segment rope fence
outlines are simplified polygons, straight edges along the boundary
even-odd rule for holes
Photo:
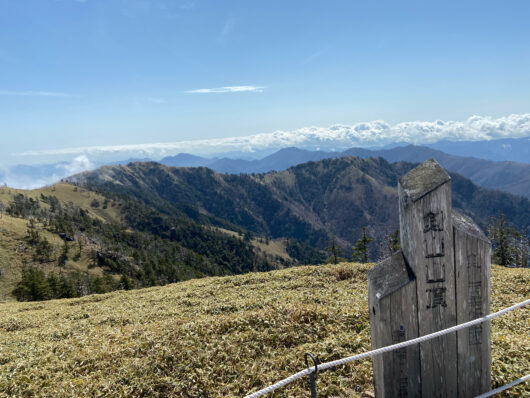
[[[526,381],[530,380],[530,374],[528,374],[507,384],[503,386],[480,395],[475,398],[483,398],[492,396],[508,389],[516,385]]]
[[[351,362],[370,357],[423,342],[485,322],[530,304],[530,298],[525,301],[518,303],[489,315],[439,331],[416,338],[377,349],[348,357],[320,364],[316,367],[307,368],[292,375],[274,384],[246,396],[245,398],[256,398],[269,393],[287,385],[303,377],[315,372],[315,369],[324,370]],[[507,388],[527,380],[530,374],[505,386]],[[486,397],[492,395],[482,395],[479,397]],[[493,395],[495,390],[488,392]],[[498,392],[503,391],[502,388]]]

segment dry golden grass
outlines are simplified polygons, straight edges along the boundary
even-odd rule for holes
[[[35,264],[41,269],[47,272],[54,272],[58,273],[76,270],[79,271],[87,271],[93,275],[102,275],[102,269],[98,267],[89,269],[90,257],[90,246],[86,245],[83,248],[82,254],[78,259],[74,261],[74,255],[78,250],[74,242],[70,243],[70,251],[67,262],[65,267],[58,267],[56,257],[61,253],[64,242],[58,235],[43,229],[41,225],[37,223],[37,227],[41,236],[47,239],[53,248],[53,255],[51,261],[46,263],[42,263],[34,262],[33,258],[34,248],[29,245],[26,238],[26,233],[28,226],[28,220],[8,216],[7,214],[3,214],[0,218],[0,269],[2,269],[2,277],[0,277],[0,302],[9,301],[13,301],[16,299],[12,296],[12,292],[18,282],[20,281],[24,264]]]
[[[96,193],[82,188],[77,188],[69,183],[57,183],[57,184],[38,189],[30,190],[15,189],[6,187],[0,187],[0,202],[7,204],[13,201],[13,196],[17,194],[22,194],[30,198],[36,199],[40,199],[41,194],[48,196],[56,196],[63,206],[70,204],[75,205],[87,211],[92,217],[101,219],[103,221],[120,221],[119,209],[110,205],[106,209],[98,208],[92,208],[90,204],[96,198],[101,204],[106,199],[101,195]],[[48,208],[47,204],[41,202],[41,207]]]
[[[104,397],[173,396],[177,397],[240,396],[273,383],[303,368],[303,354],[308,350],[325,362],[370,349],[367,303],[366,265],[341,264],[293,268],[265,273],[256,273],[237,276],[199,279],[166,286],[133,291],[123,291],[74,299],[32,303],[0,303],[0,397]],[[526,373],[530,367],[530,349],[528,344],[530,309],[527,308],[493,321],[493,385],[501,385]],[[318,375],[319,397],[351,397],[372,389],[371,362],[367,360],[328,370]],[[530,270],[492,267],[492,311],[530,297]],[[308,397],[307,380],[299,380],[272,396]],[[529,386],[520,386],[510,394],[529,394]]]
[[[20,218],[16,218],[3,214],[0,218],[0,265],[3,275],[0,279],[0,302],[14,300],[11,293],[21,278],[21,273],[24,262],[31,263],[31,259],[33,250],[29,245],[25,238],[27,229],[28,221]],[[59,253],[64,243],[59,236],[42,229],[38,225],[41,235],[49,241],[56,253]],[[53,264],[41,264],[42,269],[52,269],[56,268]]]
[[[0,279],[0,302],[15,300],[11,293],[21,278],[23,263],[33,264],[32,256],[33,250],[26,241],[26,235],[28,220],[12,217],[4,213],[0,215],[0,265],[3,275]],[[24,190],[0,187],[0,202],[7,206],[13,200],[13,196],[20,193],[34,199],[40,199],[41,193],[47,196],[56,196],[63,206],[67,207],[73,204],[87,211],[91,216],[104,222],[109,221],[118,222],[120,218],[119,207],[110,203],[105,210],[101,206],[95,209],[90,205],[93,199],[97,199],[102,204],[106,198],[96,193],[64,183],[59,183],[52,186],[31,190]],[[89,247],[85,245],[82,255],[77,261],[73,261],[71,252],[66,268],[58,268],[55,261],[44,264],[39,264],[39,267],[47,271],[64,272],[68,270],[86,271],[90,262],[89,255]],[[54,257],[58,256],[62,249],[64,243],[58,235],[43,229],[41,225],[37,225],[41,236],[47,239],[53,247]],[[88,270],[91,274],[100,275],[103,271],[98,267]],[[47,204],[41,201],[40,206],[44,208],[49,208]],[[71,242],[72,252],[77,250]]]
[[[287,243],[285,239],[269,240],[268,244],[263,237],[257,239],[252,239],[252,244],[259,249],[265,253],[269,254],[269,255],[281,257],[287,260],[292,259],[287,252]]]
[[[283,258],[287,260],[291,260],[291,258],[287,252],[287,239],[270,239],[267,244],[266,238],[261,237],[251,239],[251,243],[254,247],[271,256],[279,257]],[[233,237],[243,239],[243,236],[234,231],[218,227],[212,227],[212,230],[216,230]]]

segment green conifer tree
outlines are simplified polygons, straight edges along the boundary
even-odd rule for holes
[[[22,274],[22,280],[18,283],[13,291],[13,295],[20,301],[32,301],[45,300],[53,298],[53,292],[49,285],[48,281],[44,272],[33,267],[28,267],[23,269]]]
[[[337,264],[342,261],[346,261],[345,260],[342,256],[343,251],[341,246],[336,243],[336,240],[334,235],[332,235],[330,241],[330,245],[326,249],[330,255],[326,260],[326,263],[330,263]]]
[[[356,243],[353,247],[352,257],[354,261],[358,261],[362,263],[367,263],[369,259],[369,254],[368,256],[369,251],[368,245],[373,239],[368,237],[366,233],[366,227],[362,227],[362,235],[360,239]]]
[[[506,225],[506,221],[505,217],[502,213],[498,218],[493,219],[489,229],[489,236],[493,244],[493,249],[492,260],[499,265],[506,266],[512,265],[513,260],[513,251],[511,235],[513,236],[514,230]]]

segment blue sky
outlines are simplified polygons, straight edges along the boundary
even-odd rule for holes
[[[309,126],[327,126],[383,120],[392,125],[408,121],[463,121],[473,115],[497,117],[530,113],[530,2],[526,1],[295,1],[91,0],[0,0],[0,133],[3,142],[0,155],[12,162],[30,162],[32,157],[13,154],[73,147],[126,145],[241,136],[277,131],[291,131]]]

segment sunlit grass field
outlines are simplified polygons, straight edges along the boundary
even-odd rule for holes
[[[5,187],[0,187],[0,207],[7,208],[14,200],[15,195],[21,194],[39,201],[39,206],[44,209],[49,209],[50,205],[44,202],[41,195],[56,197],[64,209],[74,206],[81,208],[93,218],[105,222],[122,224],[122,216],[120,212],[121,202],[108,200],[108,206],[103,205],[106,201],[105,197],[92,191],[66,183],[58,183],[52,186],[31,190],[24,190]],[[6,211],[0,211],[0,303],[7,301],[14,301],[13,290],[22,277],[22,270],[28,264],[34,263],[32,257],[35,250],[28,243],[27,234],[29,219],[10,216]],[[100,276],[104,273],[102,268],[93,264],[93,250],[101,250],[98,245],[85,240],[81,255],[76,258],[73,253],[79,249],[76,242],[69,243],[71,249],[65,267],[59,267],[56,260],[63,248],[64,242],[58,235],[43,227],[42,223],[36,222],[38,233],[49,242],[53,251],[52,260],[47,263],[39,264],[39,268],[49,273],[64,274],[74,271],[87,272],[92,276]],[[286,253],[286,239],[268,240],[259,236],[255,236],[250,241],[254,248],[265,255],[281,258],[286,261],[295,261]],[[236,232],[220,228],[214,228],[225,234],[243,239],[245,238]],[[95,200],[101,205],[94,207],[90,204]]]
[[[132,291],[122,291],[74,299],[27,303],[0,303],[0,397],[135,397],[146,396],[207,397],[242,396],[284,378],[304,367],[303,354],[309,350],[323,362],[370,350],[366,272],[372,265],[341,264],[335,265],[298,267],[266,273],[255,273],[238,276],[198,279],[166,286]],[[530,309],[526,308],[492,321],[493,385],[498,386],[530,372]],[[319,397],[359,397],[364,391],[373,391],[370,359],[321,372],[317,378]],[[492,312],[530,297],[530,269],[508,269],[494,266],[492,270]],[[309,397],[308,380],[300,380],[271,396]],[[530,387],[528,383],[510,391],[511,395],[529,395]]]
[[[27,242],[28,219],[12,217],[5,212],[0,212],[0,266],[2,277],[0,277],[0,302],[16,300],[11,293],[21,279],[22,271],[24,264],[31,264],[33,250]],[[95,199],[102,203],[106,198],[96,193],[64,183],[59,183],[52,186],[31,190],[14,189],[6,187],[0,187],[0,202],[5,208],[13,201],[15,195],[22,194],[29,198],[41,199],[41,195],[56,197],[64,208],[73,205],[82,208],[94,218],[103,221],[113,221],[118,222],[120,217],[119,209],[111,204],[104,210],[101,205],[99,208],[94,208],[89,204]],[[71,255],[67,262],[67,268],[58,268],[55,260],[45,264],[40,264],[40,268],[48,272],[53,271],[60,272],[76,270],[88,272],[93,275],[100,275],[102,271],[98,266],[89,270],[90,254],[90,245],[85,245],[82,256],[74,261]],[[54,250],[54,257],[60,253],[64,243],[58,235],[50,232],[37,223],[37,227],[41,236],[47,239]],[[49,205],[41,200],[39,204],[43,209],[49,209]]]

